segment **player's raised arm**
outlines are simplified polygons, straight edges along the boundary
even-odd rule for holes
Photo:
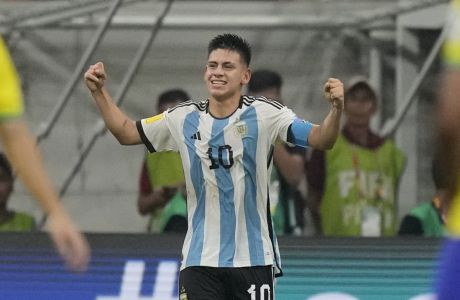
[[[328,114],[321,125],[314,125],[308,140],[309,145],[314,148],[322,150],[331,149],[336,141],[339,132],[340,124],[340,120],[344,105],[344,91],[343,84],[339,79],[329,78],[324,87],[325,96],[326,100],[330,102],[331,108]]]
[[[134,121],[132,120],[122,111],[116,106],[106,88],[105,87],[105,83],[107,76],[102,62],[98,62],[97,64],[91,65],[84,75],[86,85],[91,92],[92,96],[96,103],[107,127],[122,145],[132,145],[142,143]]]

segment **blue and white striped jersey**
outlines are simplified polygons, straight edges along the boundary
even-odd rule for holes
[[[137,126],[143,142],[150,152],[170,150],[179,152],[182,160],[187,190],[188,228],[183,247],[182,269],[189,266],[232,267],[241,267],[271,265],[277,266],[277,274],[281,271],[278,247],[270,216],[268,188],[272,157],[273,146],[279,139],[288,143],[306,147],[312,124],[299,119],[291,110],[277,102],[261,97],[242,96],[239,107],[230,117],[220,119],[213,117],[208,111],[208,100],[197,103],[191,101],[185,102],[159,115],[138,121]]]

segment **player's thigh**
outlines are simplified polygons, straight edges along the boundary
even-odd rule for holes
[[[179,281],[179,300],[225,300],[225,290],[220,274],[221,271],[217,268],[205,267],[188,267],[180,272]]]
[[[237,268],[233,268],[231,277],[230,292],[234,296],[229,299],[244,300],[272,300],[274,297],[274,290],[273,285],[274,279],[272,266],[255,266],[257,267]]]

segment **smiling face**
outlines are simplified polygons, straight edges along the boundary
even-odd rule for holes
[[[248,83],[250,78],[250,71],[247,65],[243,62],[239,53],[235,51],[224,49],[216,49],[209,54],[209,55],[204,74],[204,79],[206,83],[208,91],[212,99],[219,101],[223,101],[237,96],[238,100],[241,93],[242,86]]]

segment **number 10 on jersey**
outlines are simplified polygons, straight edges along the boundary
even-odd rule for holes
[[[234,162],[233,158],[233,154],[232,147],[229,145],[223,145],[218,147],[216,148],[218,149],[209,147],[207,152],[208,156],[211,161],[211,165],[209,165],[210,170],[211,169],[218,169],[216,168],[222,167],[226,169],[228,169],[232,167]]]

